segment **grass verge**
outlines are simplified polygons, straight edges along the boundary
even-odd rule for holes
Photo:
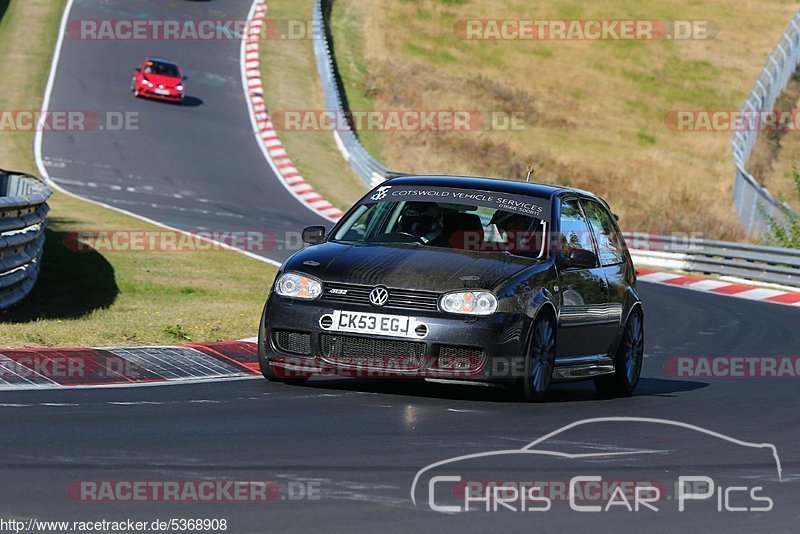
[[[103,346],[125,344],[172,344],[194,341],[230,340],[255,335],[262,306],[275,271],[274,267],[231,251],[175,252],[74,251],[64,243],[71,232],[84,231],[140,230],[155,231],[160,229],[136,219],[57,193],[51,199],[51,212],[40,278],[31,295],[18,306],[0,314],[0,347],[51,346]],[[14,74],[3,78],[0,89],[0,108],[8,110],[39,110],[64,0],[25,0],[12,2],[0,22],[0,71]],[[33,132],[0,132],[0,167],[36,173],[31,151]]]
[[[216,250],[185,252],[159,252],[75,250],[70,237],[81,231],[161,231],[155,227],[132,218],[61,194],[55,194],[53,202],[40,278],[31,295],[18,306],[0,316],[0,346],[102,346],[124,344],[172,344],[193,341],[212,341],[237,339],[254,335],[275,268],[232,251]]]
[[[284,111],[323,111],[325,107],[313,49],[313,41],[310,30],[300,38],[263,40],[261,44],[261,66],[265,99],[272,117]],[[342,210],[349,208],[366,190],[363,182],[344,160],[336,145],[331,131],[278,131],[278,136],[301,174],[322,196]],[[267,17],[285,31],[298,21],[309,26],[314,6],[312,0],[267,0]]]
[[[537,180],[591,190],[606,198],[621,216],[624,228],[658,233],[697,232],[720,239],[745,239],[736,222],[732,201],[733,171],[730,150],[730,131],[708,133],[675,131],[664,118],[678,110],[738,110],[765,60],[797,8],[779,0],[745,3],[729,0],[707,3],[684,0],[617,0],[589,3],[572,0],[511,0],[501,3],[491,0],[421,0],[417,2],[376,2],[372,0],[333,0],[332,30],[339,63],[350,100],[368,99],[364,106],[385,110],[475,110],[501,114],[524,113],[523,129],[494,129],[466,132],[391,132],[361,135],[377,145],[388,167],[401,172],[478,174],[521,180],[529,163],[537,165]],[[706,20],[719,30],[712,40],[586,41],[462,40],[454,29],[459,21],[488,19],[605,19]]]
[[[0,110],[9,112],[20,111],[40,111],[42,96],[49,72],[50,63],[65,0],[31,0],[4,2],[0,0],[0,66],[6,74],[0,80]],[[0,132],[0,167],[12,170],[37,173],[32,157],[33,131],[27,130],[14,131],[4,130]]]

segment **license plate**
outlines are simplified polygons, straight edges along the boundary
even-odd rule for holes
[[[333,322],[327,330],[343,332],[361,333],[400,337],[417,337],[413,331],[416,324],[416,319],[412,317],[336,310],[332,315]]]
[[[165,89],[155,89],[154,92],[155,94],[167,96],[170,94],[169,90]]]

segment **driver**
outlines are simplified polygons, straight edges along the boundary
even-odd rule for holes
[[[437,204],[433,203],[419,202],[409,202],[404,206],[403,211],[398,220],[398,231],[420,238],[425,244],[433,246],[448,246],[447,240],[443,235],[444,220],[442,211]]]

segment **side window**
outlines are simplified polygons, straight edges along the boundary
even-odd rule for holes
[[[611,216],[606,209],[596,202],[584,200],[582,203],[584,210],[596,239],[599,250],[600,261],[602,266],[617,264],[625,261],[624,248],[619,231]]]
[[[577,199],[562,200],[561,205],[559,243],[559,254],[563,257],[568,257],[573,249],[583,249],[595,252],[588,224],[582,212]]]

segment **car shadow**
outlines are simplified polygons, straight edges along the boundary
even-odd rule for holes
[[[522,402],[512,389],[487,384],[458,382],[445,382],[422,381],[414,379],[368,379],[329,377],[314,377],[300,387],[322,390],[385,394],[449,400],[510,403]],[[611,400],[619,396],[598,393],[591,381],[553,384],[545,402],[574,402],[595,400]],[[705,382],[651,378],[641,378],[634,397],[657,396],[672,396],[678,393],[700,389],[710,385]]]
[[[184,96],[183,100],[179,102],[175,101],[164,100],[155,98],[144,98],[144,99],[158,104],[167,106],[188,107],[197,107],[203,105],[204,101],[197,97],[188,95]]]
[[[0,323],[24,323],[48,319],[72,319],[82,317],[96,310],[109,307],[115,300],[119,292],[113,267],[102,255],[90,247],[82,245],[79,251],[75,251],[74,235],[47,229],[42,261],[37,282],[30,294],[16,306],[0,314]]]
[[[197,107],[203,105],[204,101],[202,99],[192,96],[187,95],[179,105],[185,107]]]

